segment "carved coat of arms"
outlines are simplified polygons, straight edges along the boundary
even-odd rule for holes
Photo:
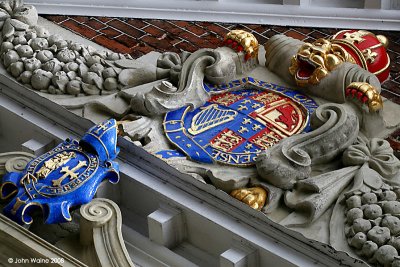
[[[2,199],[10,199],[9,203],[4,207],[4,214],[21,224],[32,224],[32,213],[39,208],[43,213],[47,224],[71,221],[72,218],[69,211],[71,207],[87,203],[93,198],[100,183],[105,179],[109,179],[113,184],[119,180],[119,168],[117,163],[113,161],[116,157],[119,151],[116,145],[117,137],[117,128],[116,121],[112,119],[95,126],[88,131],[79,142],[75,140],[66,140],[48,152],[34,159],[28,164],[23,172],[12,172],[5,175],[0,190]]]
[[[205,86],[213,95],[204,106],[191,111],[189,107],[184,107],[166,114],[164,122],[164,131],[171,142],[192,159],[201,162],[208,163],[217,162],[230,165],[245,166],[254,164],[257,156],[260,152],[271,147],[286,137],[309,130],[309,115],[317,108],[317,104],[310,98],[291,89],[256,80],[251,77],[218,86]],[[232,90],[235,86],[236,90]]]

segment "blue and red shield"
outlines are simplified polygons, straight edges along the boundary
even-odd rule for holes
[[[217,86],[205,85],[206,90],[210,91],[213,95],[205,105],[192,111],[187,107],[167,113],[164,122],[164,129],[168,139],[190,158],[196,161],[207,163],[217,162],[237,166],[245,166],[254,164],[257,156],[261,151],[267,149],[286,137],[309,130],[309,116],[317,108],[317,104],[310,98],[291,89],[260,81],[250,78],[246,78],[224,85]]]

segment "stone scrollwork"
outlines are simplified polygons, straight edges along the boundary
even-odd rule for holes
[[[18,172],[23,171],[28,162],[32,160],[35,156],[29,153],[23,152],[7,152],[5,153],[1,153],[0,156],[0,176],[6,173],[7,172]]]
[[[83,246],[93,247],[95,252],[95,259],[90,255],[86,255],[86,259],[85,262],[91,266],[134,266],[126,249],[121,232],[122,219],[119,207],[112,200],[98,198],[80,208],[80,212],[82,217],[80,224],[80,241]],[[85,251],[90,251],[90,249],[85,249]]]
[[[310,176],[313,165],[327,163],[339,155],[349,146],[354,142],[358,134],[359,127],[358,118],[353,110],[344,105],[338,104],[324,104],[317,108],[311,119],[311,124],[315,130],[305,134],[297,135],[284,139],[280,143],[260,154],[256,164],[259,175],[268,182],[282,189],[291,189],[297,180],[302,180]]]
[[[149,92],[139,93],[131,98],[131,110],[140,114],[149,116],[166,113],[184,106],[189,106],[193,108],[197,108],[204,104],[210,97],[209,93],[204,90],[203,82],[206,76],[209,79],[219,79],[228,80],[233,78],[236,73],[236,69],[235,64],[232,59],[228,60],[220,60],[226,57],[222,51],[209,49],[202,49],[195,52],[188,57],[183,64],[180,74],[178,87],[167,81],[163,81],[152,88]],[[178,63],[180,62],[176,57],[172,57]],[[159,63],[165,62],[165,55],[163,60]],[[175,72],[174,67],[171,70]]]

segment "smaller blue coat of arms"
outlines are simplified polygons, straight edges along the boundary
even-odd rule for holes
[[[117,122],[112,119],[92,127],[83,137],[80,141],[68,139],[51,150],[29,162],[24,171],[7,173],[4,177],[0,189],[1,199],[9,200],[3,211],[6,216],[21,224],[29,224],[33,222],[32,213],[39,209],[43,214],[47,224],[67,222],[71,221],[70,208],[90,202],[94,196],[99,185],[105,179],[109,179],[110,182],[115,183],[119,180],[119,165],[114,161],[118,154],[119,150],[117,146]]]

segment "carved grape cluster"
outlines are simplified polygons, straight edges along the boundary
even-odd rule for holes
[[[399,255],[400,249],[400,188],[387,186],[383,189],[380,189],[376,191],[363,193],[358,191],[347,196],[346,201],[347,210],[346,213],[346,223],[345,232],[347,239],[349,245],[356,250],[357,254],[366,259],[368,262],[377,266],[390,267],[400,267],[400,259]]]
[[[30,26],[22,22],[18,21],[19,25],[11,25],[13,29],[3,29],[3,37],[0,52],[1,60],[8,72],[20,82],[33,89],[43,92],[53,94],[64,94],[77,95],[82,93],[87,95],[108,94],[113,93],[117,90],[121,89],[122,86],[118,79],[118,72],[121,70],[112,64],[113,61],[124,59],[132,57],[107,51],[99,52],[91,46],[84,46],[75,42],[64,40],[63,37],[57,34],[51,35],[48,30],[40,26]]]

